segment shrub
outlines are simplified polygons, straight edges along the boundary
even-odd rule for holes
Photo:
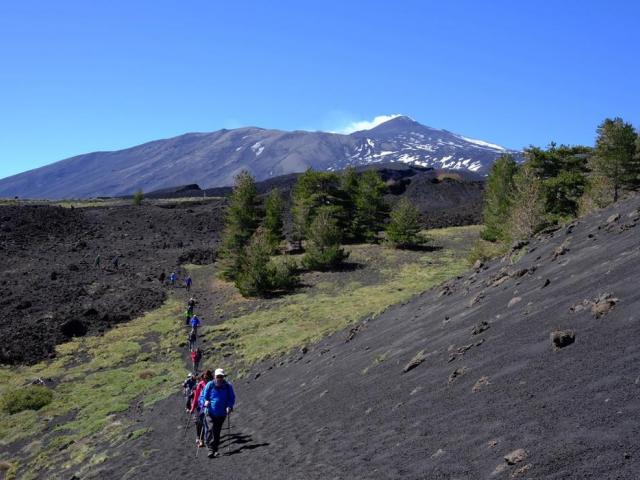
[[[133,204],[133,205],[138,206],[142,204],[144,197],[143,191],[140,189],[134,193],[132,198]]]
[[[14,414],[26,410],[38,410],[51,402],[53,397],[53,392],[46,387],[37,385],[22,387],[5,393],[2,399],[2,409],[9,414]]]
[[[477,261],[485,262],[494,258],[500,257],[508,252],[508,245],[501,243],[490,242],[482,239],[477,239],[467,257],[468,265],[472,265]]]
[[[493,164],[487,180],[485,189],[483,215],[485,228],[481,234],[484,239],[490,241],[503,240],[507,237],[506,227],[511,205],[511,197],[513,189],[513,178],[517,170],[516,162],[510,155],[504,155],[497,160]]]
[[[585,192],[578,202],[578,215],[582,216],[594,211],[605,207],[613,202],[614,194],[614,187],[613,183],[609,178],[602,176],[594,175],[589,180],[586,187]]]

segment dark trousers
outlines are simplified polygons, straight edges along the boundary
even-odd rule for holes
[[[207,446],[209,451],[213,452],[217,452],[220,441],[221,430],[225,421],[226,416],[212,416],[207,412],[205,416],[206,430],[206,440],[205,442]]]
[[[201,439],[204,440],[204,434],[203,430],[205,430],[205,421],[204,419],[205,415],[203,411],[197,411],[196,414],[196,427],[197,439]]]

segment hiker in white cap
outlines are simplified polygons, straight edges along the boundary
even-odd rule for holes
[[[214,380],[207,383],[201,396],[205,408],[206,436],[206,444],[208,448],[208,455],[210,459],[219,456],[218,449],[220,441],[220,434],[225,420],[232,411],[235,403],[235,394],[232,386],[226,379],[226,374],[222,368],[215,369]]]

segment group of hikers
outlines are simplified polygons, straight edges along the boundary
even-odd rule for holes
[[[203,353],[197,344],[198,336],[198,329],[202,322],[195,313],[196,300],[193,296],[188,299],[185,315],[185,325],[190,327],[187,343],[192,362],[192,371],[182,385],[185,399],[184,407],[189,417],[186,427],[195,419],[196,429],[196,441],[198,449],[206,446],[208,450],[208,458],[214,458],[219,456],[218,448],[220,443],[221,431],[225,421],[233,410],[235,402],[235,394],[232,386],[226,379],[226,374],[222,368],[218,368],[213,372],[208,369],[199,374],[199,368]],[[189,278],[188,289],[191,285],[191,279]]]
[[[216,368],[213,374],[208,368],[197,377],[190,372],[183,385],[186,399],[186,410],[189,415],[189,424],[195,415],[197,449],[207,446],[209,458],[219,457],[218,449],[220,442],[221,431],[225,421],[233,410],[235,402],[235,395],[232,385],[226,379],[226,374],[222,368]]]
[[[165,283],[165,279],[171,287],[176,287],[179,283],[179,278],[175,271],[172,271],[167,278],[164,272],[161,273],[158,278],[161,283]],[[111,258],[111,265],[112,269],[116,271],[119,270],[120,256],[121,255],[117,254]],[[188,274],[183,280],[184,286],[187,292],[190,292],[193,281],[190,275]],[[99,253],[94,260],[94,268],[99,269],[103,269],[102,264],[102,258]]]

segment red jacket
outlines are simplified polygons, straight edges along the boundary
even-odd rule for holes
[[[191,351],[191,358],[193,363],[197,362],[196,361],[196,357],[197,353],[194,349],[194,351]]]
[[[194,413],[198,407],[198,401],[203,390],[206,385],[206,382],[201,380],[197,385],[194,392],[191,409],[191,413]]]

